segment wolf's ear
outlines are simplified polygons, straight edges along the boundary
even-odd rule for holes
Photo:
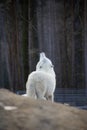
[[[44,52],[40,53],[40,60],[44,59],[46,56]]]

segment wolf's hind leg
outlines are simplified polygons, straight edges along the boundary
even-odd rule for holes
[[[32,86],[30,86],[30,87],[26,89],[26,93],[29,98],[32,98],[37,99],[37,96],[35,92],[35,88]]]

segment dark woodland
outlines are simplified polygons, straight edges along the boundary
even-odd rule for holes
[[[0,87],[9,89],[12,91],[25,90],[25,86],[27,78],[29,73],[35,70],[36,64],[38,62],[39,58],[39,53],[41,52],[45,52],[47,56],[51,59],[54,65],[55,70],[57,79],[57,83],[56,87],[59,88],[74,88],[78,90],[80,89],[84,89],[84,94],[87,98],[87,1],[85,0],[0,0]]]

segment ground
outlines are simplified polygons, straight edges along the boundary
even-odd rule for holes
[[[20,96],[12,93],[7,90],[1,89],[0,90],[0,130],[87,130],[87,112],[86,110],[82,110],[72,107],[68,106],[58,103],[52,103],[48,101],[40,100],[33,100],[26,97]],[[9,107],[7,106],[10,106],[14,109],[8,109]]]

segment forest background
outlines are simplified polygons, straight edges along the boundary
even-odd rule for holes
[[[45,52],[47,56],[48,57],[52,60],[56,74],[57,80],[57,88],[74,88],[79,89],[83,88],[87,96],[87,1],[85,0],[29,0],[0,0],[0,87],[10,89],[11,91],[24,90],[25,90],[25,86],[27,79],[29,73],[35,70],[36,63],[38,62],[39,58],[39,53],[41,52]]]

